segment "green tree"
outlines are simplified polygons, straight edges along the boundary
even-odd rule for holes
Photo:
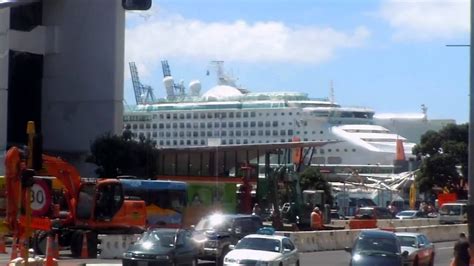
[[[429,192],[435,186],[449,189],[449,191],[457,193],[459,198],[464,198],[467,196],[462,185],[467,182],[468,160],[468,124],[457,125],[453,124],[449,124],[443,128],[439,132],[429,131],[422,135],[420,143],[413,148],[413,153],[423,158],[420,169],[416,176],[415,181],[421,192]]]
[[[324,190],[325,198],[326,203],[332,205],[333,200],[331,191],[332,191],[331,187],[329,183],[321,173],[318,167],[306,167],[300,175],[300,185],[302,190]]]
[[[154,148],[155,144],[149,139],[137,141],[131,140],[127,134],[120,136],[108,134],[104,134],[93,141],[90,148],[91,153],[85,161],[96,164],[98,168],[96,172],[99,177],[115,177],[121,175],[131,175],[143,178],[153,178],[157,173],[158,150]]]

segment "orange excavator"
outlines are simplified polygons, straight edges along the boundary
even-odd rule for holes
[[[82,248],[83,236],[87,237],[89,256],[94,258],[97,253],[98,234],[116,234],[139,233],[145,229],[146,219],[146,213],[145,202],[141,200],[129,200],[124,197],[121,184],[118,179],[85,179],[81,178],[76,168],[60,158],[36,153],[33,147],[33,141],[29,141],[28,149],[22,150],[17,147],[12,147],[7,151],[5,159],[5,170],[7,201],[6,224],[16,240],[27,245],[32,245],[37,254],[45,254],[47,234],[58,234],[59,245],[63,247],[70,247],[71,252],[74,257],[80,257]]]

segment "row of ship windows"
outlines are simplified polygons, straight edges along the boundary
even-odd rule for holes
[[[144,123],[136,124],[126,124],[125,128],[134,129],[171,129],[171,128],[175,129],[179,128],[182,129],[186,128],[187,129],[195,128],[194,129],[202,128],[200,129],[223,128],[238,128],[245,127],[243,128],[254,127],[274,127],[285,126],[285,122],[273,121],[244,121],[242,122],[239,121],[235,122],[199,122],[201,123],[196,122],[190,123],[191,122],[183,123],[185,122],[177,123],[158,123],[160,124],[152,123],[154,124],[149,123],[143,124]],[[292,122],[288,122],[289,127],[293,125]],[[323,134],[323,131],[320,131],[320,134]],[[313,131],[313,135],[317,132]],[[298,122],[297,124],[299,127],[300,125]]]
[[[159,137],[200,137],[222,137],[245,136],[293,136],[295,132],[291,129],[287,130],[283,129],[281,130],[255,130],[233,131],[234,130],[226,131],[188,131],[186,132],[182,131],[176,132],[178,131],[169,132],[171,131],[163,132],[164,131],[156,132],[141,132],[137,135],[141,135],[154,138]],[[301,133],[300,131],[296,131],[296,135],[300,135]],[[303,134],[307,135],[309,131],[304,131]],[[315,133],[313,130],[313,134]]]
[[[254,112],[241,112],[235,111],[237,112],[220,112],[212,113],[206,112],[196,113],[198,112],[190,113],[172,113],[154,114],[152,119],[196,119],[200,118],[203,119],[207,118],[209,119],[218,118],[222,119],[223,118],[241,118],[256,117],[258,113]],[[135,115],[130,115],[123,118],[127,121],[143,121],[145,116]],[[281,116],[285,116],[287,114],[292,117],[293,112],[284,113],[286,112],[281,112]],[[264,113],[260,112],[259,111],[258,116],[263,116]],[[279,114],[275,111],[272,116],[276,116]],[[299,112],[295,112],[296,116],[298,116],[301,114]],[[270,116],[270,113],[265,113],[266,116]]]

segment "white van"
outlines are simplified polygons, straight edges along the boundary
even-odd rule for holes
[[[455,203],[447,203],[443,204],[439,210],[439,223],[442,224],[465,223],[467,223],[467,204],[465,203],[461,203],[457,202]]]

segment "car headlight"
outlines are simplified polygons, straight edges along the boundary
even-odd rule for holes
[[[255,264],[258,266],[267,266],[271,265],[271,262],[264,261],[260,261]]]
[[[134,255],[133,254],[132,252],[125,252],[124,254],[123,252],[123,257],[126,258],[130,258]]]
[[[157,255],[155,258],[158,260],[169,260],[169,256],[167,255]]]

